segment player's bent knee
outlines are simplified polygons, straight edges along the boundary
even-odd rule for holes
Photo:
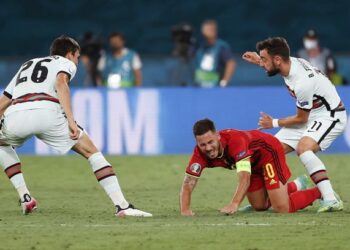
[[[264,211],[268,210],[269,207],[265,206],[267,205],[263,206],[259,206],[253,205],[252,206],[255,211]]]
[[[84,133],[84,134],[74,146],[72,149],[76,152],[85,157],[86,158],[88,158],[95,153],[99,151],[87,134]]]
[[[300,155],[305,152],[310,150],[314,152],[317,152],[319,150],[319,146],[318,145],[312,138],[304,137],[299,142],[296,149],[297,154]]]
[[[289,204],[285,204],[281,203],[282,204],[273,204],[272,206],[273,210],[274,210],[279,213],[288,213],[289,211]]]

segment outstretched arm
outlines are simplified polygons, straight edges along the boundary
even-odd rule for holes
[[[227,214],[231,214],[235,213],[238,209],[240,204],[243,200],[247,192],[250,185],[251,167],[249,159],[245,159],[247,160],[242,160],[236,163],[237,170],[238,182],[235,193],[234,194],[230,204],[221,209],[220,210],[221,213]]]
[[[309,115],[310,111],[297,108],[297,110],[296,115],[288,117],[277,119],[272,118],[271,116],[263,112],[261,112],[261,116],[258,123],[259,127],[258,128],[259,130],[263,129],[267,129],[275,127],[291,127],[289,126],[304,124],[308,122]]]
[[[261,60],[260,56],[255,52],[253,52],[247,51],[249,52],[245,52],[242,56],[242,60],[243,59],[250,63],[255,64],[260,66]]]
[[[191,195],[198,181],[198,178],[186,174],[182,185],[180,196],[180,209],[181,215],[188,216],[193,216],[194,214],[190,208],[191,200]]]

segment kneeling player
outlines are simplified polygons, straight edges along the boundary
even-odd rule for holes
[[[278,139],[269,134],[257,130],[249,131],[243,131],[230,129],[217,132],[214,123],[208,119],[204,119],[196,122],[193,128],[193,132],[197,143],[192,157],[186,171],[186,175],[183,183],[180,196],[180,203],[181,214],[187,216],[193,215],[190,205],[192,192],[204,168],[215,167],[223,167],[229,169],[237,169],[238,181],[236,190],[230,203],[219,211],[222,213],[229,214],[235,213],[238,209],[240,204],[246,195],[252,207],[256,210],[266,210],[271,206],[276,211],[282,213],[294,212],[310,205],[317,199],[321,199],[321,194],[317,188],[302,190],[300,181],[287,182],[291,175],[290,171],[286,163],[283,149],[281,144]]]
[[[110,164],[98,150],[89,137],[76,123],[72,112],[69,87],[70,80],[74,77],[80,54],[80,47],[76,41],[66,36],[61,36],[52,43],[50,50],[50,56],[30,60],[23,64],[17,73],[9,84],[0,98],[0,116],[5,113],[2,121],[0,133],[0,164],[16,189],[20,197],[24,214],[32,212],[37,206],[36,200],[32,198],[24,180],[19,159],[12,146],[16,147],[20,146],[28,139],[35,136],[62,154],[66,153],[71,149],[83,156],[88,160],[97,179],[116,207],[116,216],[140,216],[149,217],[153,215],[134,208],[134,207],[125,200],[117,179]]]

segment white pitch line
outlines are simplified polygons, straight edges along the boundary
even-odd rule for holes
[[[131,225],[134,227],[136,226],[143,227],[188,227],[194,226],[215,227],[235,226],[242,227],[263,227],[280,226],[283,224],[263,223],[254,223],[238,222],[233,223],[196,223],[190,224],[192,223],[169,224],[145,224],[140,223]],[[52,224],[51,226],[67,227],[72,228],[81,227],[94,228],[98,227],[103,228],[125,226],[129,226],[126,224],[121,225],[119,224]],[[312,226],[314,227],[319,226],[323,226],[342,227],[344,224],[331,223],[329,224],[317,223],[314,221],[310,222],[305,222],[287,223],[282,225],[291,226]],[[22,227],[37,228],[43,227],[47,227],[49,225],[27,224],[23,225],[19,225]]]

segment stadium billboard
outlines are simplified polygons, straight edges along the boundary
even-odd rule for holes
[[[183,154],[192,152],[194,144],[192,133],[192,126],[195,121],[207,117],[213,119],[216,123],[218,129],[233,128],[248,130],[257,128],[259,113],[263,111],[277,118],[293,115],[296,109],[295,101],[284,87],[231,87],[223,89],[219,88],[211,89],[187,88],[151,88],[118,90],[90,88],[72,89],[72,103],[76,120],[89,134],[97,145],[104,153],[113,155],[130,154],[154,155],[161,154]],[[18,153],[45,155],[56,154],[49,147],[37,140],[30,140],[25,145],[18,149]],[[348,123],[346,132],[334,142],[332,146],[326,151],[329,153],[348,153],[350,148],[350,123]],[[339,87],[339,92],[345,105],[350,105],[350,87]],[[267,130],[267,132],[274,133],[278,130]]]

